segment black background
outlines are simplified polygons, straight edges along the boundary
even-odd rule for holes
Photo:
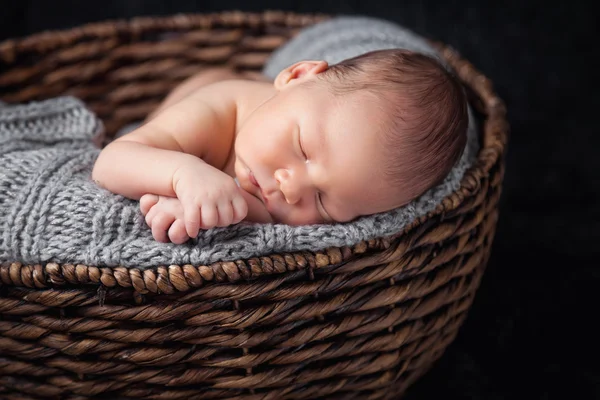
[[[480,70],[492,79],[500,96],[507,104],[512,131],[507,158],[507,168],[498,229],[490,262],[469,317],[455,341],[431,371],[408,391],[407,399],[432,399],[441,396],[454,399],[600,399],[600,377],[597,323],[600,286],[598,231],[600,227],[600,146],[598,76],[598,15],[593,12],[592,3],[570,1],[555,5],[544,1],[345,1],[293,0],[270,1],[104,0],[100,1],[32,0],[0,0],[0,40],[27,35],[43,30],[68,28],[88,22],[137,16],[229,10],[257,11],[275,9],[303,12],[366,14],[396,21],[425,36],[442,40],[456,48]]]

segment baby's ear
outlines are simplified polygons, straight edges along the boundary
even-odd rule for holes
[[[286,68],[279,73],[274,82],[275,87],[277,90],[281,90],[291,85],[305,81],[306,79],[310,79],[316,75],[328,69],[328,62],[320,60],[322,61],[300,61]]]

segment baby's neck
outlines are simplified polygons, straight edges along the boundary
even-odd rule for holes
[[[276,94],[276,90],[271,82],[251,81],[244,81],[240,88],[238,95],[236,123],[236,136],[239,131],[253,112],[265,102]]]

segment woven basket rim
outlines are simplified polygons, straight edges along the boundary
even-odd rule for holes
[[[87,23],[70,28],[46,30],[21,37],[10,38],[0,41],[0,60],[12,60],[17,53],[35,50],[39,54],[54,50],[62,45],[88,37],[103,38],[114,36],[122,32],[126,32],[134,36],[151,30],[164,29],[182,30],[195,28],[208,29],[217,26],[257,26],[277,23],[299,27],[332,17],[331,15],[320,13],[302,13],[270,9],[262,12],[247,12],[238,10],[204,13],[180,13],[164,16],[141,16],[130,18],[119,18]]]
[[[143,293],[163,293],[184,292],[208,283],[223,282],[235,282],[244,280],[238,268],[241,264],[252,271],[252,278],[289,272],[296,269],[307,268],[311,270],[345,262],[359,254],[375,252],[367,256],[370,264],[382,260],[394,241],[436,216],[443,216],[459,207],[477,194],[492,168],[502,162],[509,133],[509,128],[504,104],[494,91],[491,81],[467,61],[462,59],[456,50],[436,41],[432,43],[442,55],[454,68],[461,81],[473,91],[481,101],[481,111],[484,115],[480,148],[474,163],[465,173],[457,190],[445,198],[436,209],[417,219],[396,234],[358,243],[352,247],[329,248],[316,252],[302,251],[291,253],[270,255],[197,266],[183,265],[158,266],[141,270],[135,267],[90,266],[69,264],[45,263],[24,265],[17,261],[0,260],[0,284],[38,288],[68,284],[94,284],[109,288],[117,287],[130,288]],[[86,37],[109,37],[124,32],[136,34],[157,30],[175,30],[208,29],[218,26],[258,26],[272,24],[301,27],[331,17],[331,15],[268,10],[260,13],[238,11],[192,14],[179,14],[157,17],[139,17],[90,23],[69,29],[45,31],[22,38],[0,41],[0,61],[12,62],[20,52],[44,53]]]

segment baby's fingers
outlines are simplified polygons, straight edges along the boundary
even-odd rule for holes
[[[247,216],[248,212],[248,205],[247,201],[242,197],[245,195],[252,196],[241,190],[242,195],[234,197],[232,201],[233,213],[232,224],[236,224],[242,221]]]
[[[172,223],[175,221],[175,217],[173,215],[165,213],[158,213],[152,220],[152,224],[151,228],[154,239],[158,241],[158,242],[167,243],[169,242],[167,235],[167,232]]]
[[[154,194],[144,194],[140,199],[140,209],[142,213],[144,216],[148,214],[152,207],[157,204],[159,200],[159,196],[158,196]]]
[[[160,212],[159,207],[152,207],[145,215],[145,221],[147,225],[151,228],[152,228],[152,224],[153,220],[159,212]]]
[[[217,226],[221,227],[225,227],[231,225],[233,220],[234,212],[233,208],[232,203],[228,201],[224,201],[217,206],[218,212],[218,222]]]
[[[175,244],[181,244],[186,242],[189,238],[186,231],[185,225],[183,221],[178,218],[171,226],[169,229],[168,235],[171,242]]]
[[[203,204],[201,208],[201,227],[204,229],[209,229],[213,228],[217,226],[219,215],[217,210],[217,206],[213,204]]]
[[[187,235],[192,238],[196,238],[198,234],[200,227],[200,211],[199,206],[192,202],[183,203],[184,215],[184,224]]]

